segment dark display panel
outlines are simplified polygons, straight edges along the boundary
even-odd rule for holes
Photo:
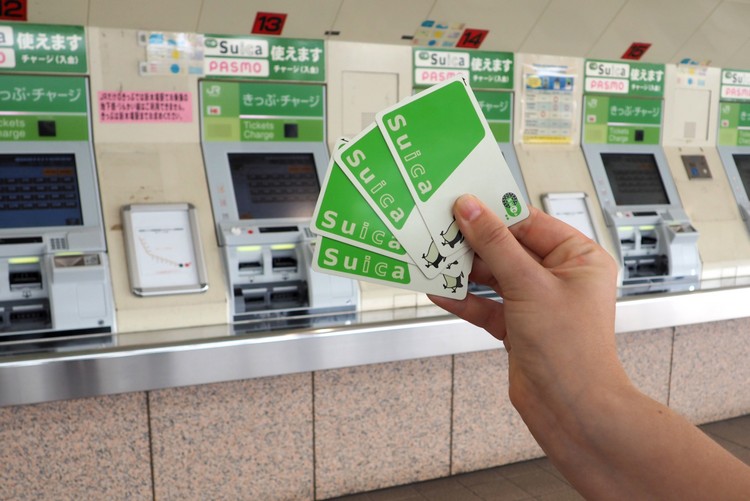
[[[312,217],[320,189],[314,157],[312,153],[229,153],[228,158],[239,218],[243,220],[302,217]]]
[[[750,154],[734,154],[733,157],[734,161],[747,196],[750,198]]]
[[[76,167],[75,154],[0,154],[0,229],[72,226],[83,225],[83,220]]]
[[[669,199],[660,174],[655,156],[651,154],[603,153],[601,155],[605,171],[612,190],[616,205],[620,206],[641,205],[669,205]]]

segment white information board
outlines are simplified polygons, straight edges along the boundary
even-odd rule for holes
[[[204,292],[208,287],[201,245],[194,206],[187,203],[179,204],[138,204],[123,206],[122,211],[122,218],[131,287],[133,293],[140,296],[148,296]]]
[[[549,193],[542,196],[543,205],[545,212],[555,217],[572,226],[585,235],[596,242],[600,242],[592,217],[591,205],[586,194],[582,192],[574,192],[570,193]]]

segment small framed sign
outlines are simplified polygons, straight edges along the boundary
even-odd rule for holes
[[[130,282],[132,292],[139,296],[167,295],[204,292],[208,286],[201,242],[199,235],[195,207],[187,202],[176,204],[136,204],[124,206],[121,212]]]

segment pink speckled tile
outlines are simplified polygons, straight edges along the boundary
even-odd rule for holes
[[[660,329],[616,334],[618,354],[625,370],[636,387],[647,395],[666,405],[668,400],[671,363],[673,328]]]
[[[326,371],[315,373],[316,496],[320,499],[445,476],[449,474],[451,385],[452,357],[448,356]]]
[[[452,470],[454,474],[472,471],[543,456],[544,454],[511,404],[508,397],[508,365],[506,352],[501,349],[455,356]],[[672,335],[672,329],[617,334],[618,353],[627,372],[637,387],[654,398],[666,403],[668,394]]]
[[[160,500],[254,499],[263,500],[296,500],[313,499],[312,378],[310,373],[301,374],[155,391],[149,394],[151,416],[155,497]]]
[[[670,406],[696,424],[734,417],[744,414],[750,413],[750,318],[677,327],[675,336],[670,401]]]
[[[511,404],[508,397],[508,361],[505,349],[455,355],[453,415],[452,465],[453,475],[543,456],[544,454]]]
[[[122,499],[145,500],[153,499],[149,453],[147,407],[145,393],[126,394],[13,407],[0,407],[0,499],[17,501],[26,500],[99,500]]]

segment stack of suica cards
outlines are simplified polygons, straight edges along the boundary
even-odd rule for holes
[[[316,271],[458,299],[465,298],[474,254],[457,227],[452,210],[455,200],[467,192],[478,197],[510,226],[528,216],[528,209],[476,100],[465,79],[456,78],[412,96],[376,115],[376,122],[352,139],[340,139],[336,145],[311,223],[312,231],[317,234],[313,264]]]

